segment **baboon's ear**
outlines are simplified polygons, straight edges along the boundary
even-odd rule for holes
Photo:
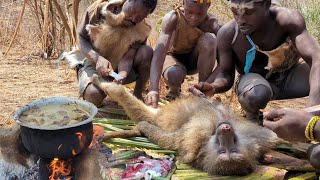
[[[119,14],[121,12],[122,6],[123,4],[121,0],[114,0],[110,2],[106,2],[102,4],[101,4],[99,12],[103,15],[107,15],[109,11],[110,12],[114,14]]]
[[[122,5],[117,2],[113,2],[115,3],[109,3],[106,8],[107,8],[107,10],[115,14],[119,14],[121,11]]]

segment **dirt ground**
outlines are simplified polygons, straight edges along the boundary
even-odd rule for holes
[[[50,97],[78,97],[77,88],[76,75],[74,71],[68,68],[64,63],[59,68],[57,65],[57,60],[45,60],[36,57],[24,56],[22,58],[12,56],[0,60],[0,82],[1,86],[0,103],[0,123],[4,123],[6,121],[11,119],[14,112],[20,107],[32,101]]]

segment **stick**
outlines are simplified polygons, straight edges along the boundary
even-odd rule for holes
[[[320,111],[320,105],[316,105],[314,106],[308,107],[303,110],[306,111],[310,113],[317,112],[315,111]]]
[[[22,11],[21,11],[17,25],[15,29],[15,31],[10,43],[8,48],[3,57],[5,57],[8,53],[11,48],[14,41],[18,33],[22,20],[25,9],[25,7],[27,3],[28,0],[24,0]]]

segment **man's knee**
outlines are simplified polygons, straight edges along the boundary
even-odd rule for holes
[[[267,103],[271,100],[272,94],[272,92],[270,88],[264,85],[260,85],[253,87],[253,88],[246,92],[240,97],[239,96],[239,101],[243,108],[244,106],[245,110],[256,110],[261,109],[266,107]]]
[[[217,43],[216,36],[214,34],[210,33],[205,33],[199,38],[198,43],[197,45],[200,51],[207,51],[212,53],[216,52],[214,50],[216,49]]]
[[[144,45],[140,47],[137,51],[135,59],[137,61],[139,61],[139,63],[144,63],[142,64],[148,65],[150,66],[153,54],[153,50],[150,46],[146,45]]]
[[[83,98],[87,101],[92,103],[97,106],[101,105],[101,104],[103,100],[106,96],[104,92],[96,86],[92,84],[89,84],[84,92]]]
[[[309,148],[307,152],[308,158],[310,162],[310,163],[314,168],[319,169],[320,169],[320,146],[318,143],[317,145],[313,145]]]
[[[186,74],[185,70],[178,66],[171,66],[173,67],[169,67],[164,73],[165,73],[164,77],[168,83],[169,85],[174,86],[180,86],[183,82],[186,75]]]

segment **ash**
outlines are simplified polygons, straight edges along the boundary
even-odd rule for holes
[[[38,163],[40,162],[35,163],[32,167],[28,169],[21,165],[20,165],[9,163],[1,159],[0,160],[0,180],[37,180],[38,178],[38,174],[39,170]]]

